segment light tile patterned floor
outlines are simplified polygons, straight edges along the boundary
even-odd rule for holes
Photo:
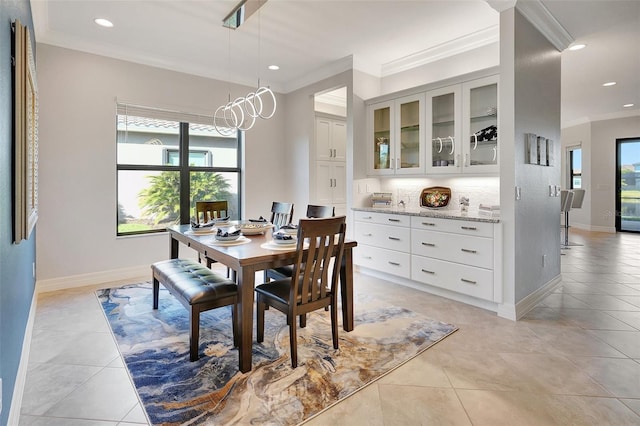
[[[571,240],[585,245],[563,250],[562,263],[563,284],[522,320],[515,322],[499,318],[493,313],[356,273],[356,291],[370,291],[392,303],[459,326],[460,330],[410,362],[310,421],[309,425],[405,425],[428,424],[479,425],[640,425],[640,235],[593,233],[572,229]],[[93,292],[95,287],[45,293],[39,296],[20,425],[122,425],[145,424],[146,420]]]

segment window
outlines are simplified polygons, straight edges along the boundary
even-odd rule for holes
[[[118,104],[117,111],[117,235],[126,235],[161,232],[173,224],[188,223],[194,215],[196,201],[215,200],[227,200],[232,220],[240,217],[240,203],[241,155],[239,134],[235,133],[231,136],[225,136],[218,133],[213,125],[205,124],[211,121],[211,117],[170,112],[141,107]]]
[[[569,181],[570,189],[577,189],[582,188],[582,155],[581,148],[574,148],[569,150]]]

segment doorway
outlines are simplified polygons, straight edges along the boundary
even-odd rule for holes
[[[616,171],[616,219],[615,224],[617,232],[633,232],[640,233],[640,138],[616,139],[616,156],[617,160]]]

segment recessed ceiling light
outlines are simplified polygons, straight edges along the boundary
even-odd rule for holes
[[[613,82],[607,82],[602,85],[605,87],[613,86],[617,84],[615,81],[611,81]]]
[[[281,68],[277,65],[269,65],[268,68],[270,70],[278,70]]]
[[[586,44],[575,44],[571,46],[568,49],[572,51],[580,50],[586,47]]]
[[[632,103],[627,103],[629,104],[624,104],[623,107],[626,108],[632,107],[635,105]]]
[[[114,26],[114,24],[110,21],[106,19],[102,18],[97,18],[93,21],[98,25],[99,25],[103,27],[110,28]]]

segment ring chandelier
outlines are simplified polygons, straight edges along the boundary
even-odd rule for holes
[[[272,118],[276,111],[277,107],[276,96],[269,87],[261,86],[254,92],[249,93],[243,97],[239,97],[234,100],[222,105],[215,111],[213,119],[214,126],[220,134],[228,135],[238,130],[244,131],[249,130],[254,126],[257,118],[266,119]],[[271,102],[272,106],[268,104]]]

